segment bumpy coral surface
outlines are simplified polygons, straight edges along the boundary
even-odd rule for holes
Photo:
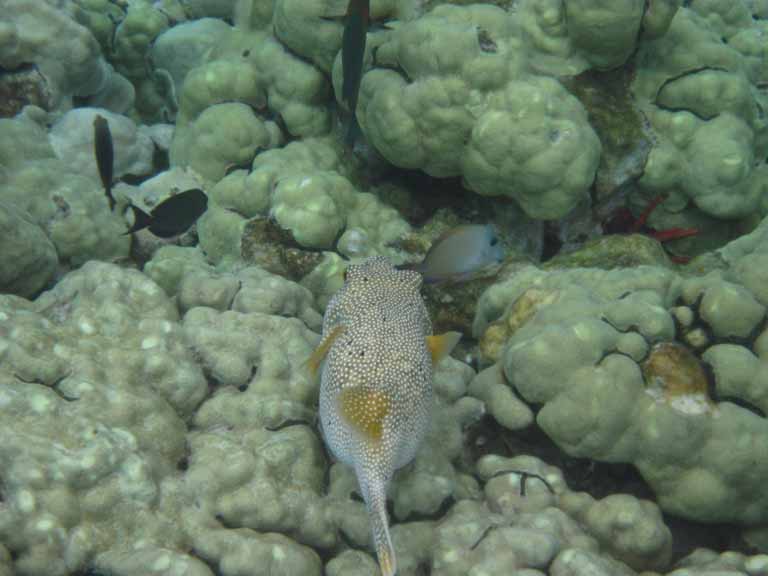
[[[482,195],[503,195],[513,197],[529,215],[538,218],[556,218],[564,215],[583,199],[595,173],[601,147],[580,103],[553,79],[526,73],[525,51],[512,18],[500,8],[484,5],[463,7],[443,6],[416,20],[403,24],[378,45],[373,69],[363,76],[358,115],[363,130],[374,146],[393,164],[407,168],[419,168],[436,177],[461,175],[469,187]]]
[[[9,296],[2,298],[0,390],[4,442],[0,449],[3,493],[0,538],[13,554],[16,574],[68,574],[88,566],[125,576],[176,570],[189,574],[241,574],[267,562],[277,574],[321,574],[323,556],[331,573],[353,574],[352,561],[372,567],[367,520],[352,471],[338,464],[331,467],[315,425],[316,385],[304,365],[317,340],[320,318],[307,289],[253,267],[233,274],[214,270],[194,248],[167,247],[159,251],[146,270],[160,285],[138,272],[93,262],[70,274],[35,302]],[[395,476],[393,538],[404,574],[426,565],[444,574],[517,570],[522,574],[635,574],[643,570],[665,570],[671,557],[671,537],[656,504],[620,493],[600,499],[569,490],[560,471],[534,458],[486,456],[470,467],[462,463],[466,448],[465,428],[484,415],[486,401],[494,414],[505,395],[472,398],[482,376],[457,360],[446,360],[436,371],[433,426],[414,463]],[[574,314],[560,306],[578,296],[531,300],[504,354],[509,358],[528,346],[518,335],[527,331],[535,339],[539,319],[561,331],[572,318],[585,318],[558,338],[601,333],[588,317],[598,308],[605,314],[602,347],[613,343],[627,355],[613,354],[575,371],[564,392],[530,391],[538,381],[532,371],[528,389],[514,381],[523,398],[544,398],[537,421],[570,452],[620,458],[620,448],[631,446],[620,430],[633,426],[645,443],[657,442],[656,450],[642,459],[642,443],[631,447],[640,468],[654,486],[654,466],[663,466],[667,454],[658,446],[686,420],[687,447],[702,446],[690,475],[713,474],[706,459],[722,457],[705,439],[749,433],[756,425],[746,411],[724,401],[710,406],[679,404],[647,390],[630,356],[642,357],[644,340],[662,340],[674,333],[674,324],[650,289],[671,289],[676,276],[662,271],[640,296],[609,297],[641,281],[636,277],[606,290]],[[718,283],[681,284],[683,302],[674,313],[683,320],[688,305],[692,319],[722,330],[744,330],[747,321],[703,314],[706,299],[728,299]],[[712,518],[724,517],[715,495],[665,470],[661,505],[680,512],[675,506],[710,498]],[[764,406],[758,388],[745,386],[754,371],[717,381],[716,392]],[[718,556],[689,558],[685,574],[706,574],[706,566],[718,566]],[[587,386],[600,386],[602,402],[585,412],[579,399]],[[733,499],[728,504],[757,519],[762,502],[753,492],[750,507]],[[759,575],[760,557],[736,556],[728,560]],[[740,473],[740,451],[730,446],[727,469]],[[483,386],[502,386],[510,367]],[[572,359],[596,357],[585,344]],[[615,329],[638,322],[637,307],[644,318],[622,336]],[[755,344],[756,355],[767,348],[760,337]],[[606,432],[617,445],[600,442]]]
[[[86,176],[56,157],[45,130],[49,117],[40,109],[28,108],[15,119],[0,119],[0,168],[3,180],[3,200],[12,203],[16,209],[24,212],[27,219],[41,227],[56,249],[59,261],[64,266],[78,266],[90,259],[112,259],[127,256],[130,244],[129,238],[121,235],[126,226],[120,214],[111,213],[104,190],[95,175],[93,156],[83,158],[82,149],[70,151],[83,162],[89,162],[87,173],[95,177]],[[39,246],[28,249],[40,250]],[[123,118],[130,127],[131,122]],[[130,157],[120,155],[121,159]],[[129,166],[120,164],[121,168]]]
[[[255,269],[241,271],[239,278],[217,274],[191,257],[170,250],[151,267],[170,294],[178,292],[178,309],[162,288],[140,273],[93,262],[72,273],[34,303],[8,296],[3,299],[1,336],[3,436],[2,459],[3,513],[0,534],[13,552],[19,574],[65,574],[90,564],[121,574],[141,574],[149,564],[209,575],[208,565],[228,575],[269,556],[278,573],[320,574],[320,559],[308,546],[326,549],[339,545],[339,530],[363,547],[368,541],[368,528],[363,506],[349,498],[354,481],[347,471],[332,476],[326,493],[324,474],[327,461],[314,425],[316,387],[304,364],[319,337],[304,322],[319,329],[320,316],[310,308],[308,290]],[[432,513],[458,489],[451,461],[461,452],[462,426],[482,414],[479,402],[462,396],[473,370],[454,361],[441,371],[436,388],[441,400],[431,446],[398,487],[397,514]],[[139,556],[129,552],[139,538],[143,542]]]
[[[764,27],[763,23],[753,19],[742,2],[734,2],[731,10],[712,2],[679,11],[665,36],[642,45],[638,54],[639,65],[634,90],[659,140],[652,150],[640,184],[646,190],[671,194],[668,205],[671,212],[678,212],[689,200],[704,213],[721,218],[742,217],[757,209],[768,191],[768,167],[761,160],[766,154],[768,127],[763,112],[767,97],[754,86],[765,79],[763,67],[755,67],[756,38]],[[729,19],[740,22],[741,26],[736,29]]]
[[[436,365],[431,427],[419,453],[392,481],[388,505],[400,575],[627,576],[768,576],[768,556],[743,552],[768,549],[768,319],[768,223],[756,224],[767,213],[768,4],[760,0],[488,0],[372,0],[358,110],[342,102],[342,42],[348,0],[0,0],[0,95],[10,94],[0,131],[0,576],[295,575],[377,575],[367,517],[354,472],[328,455],[317,420],[317,385],[306,364],[318,342],[323,308],[342,283],[347,264],[376,253],[404,266],[422,255],[441,231],[459,222],[492,220],[509,254],[502,268],[454,290],[436,285],[424,290],[434,321],[472,327],[454,357]],[[556,225],[574,237],[595,233],[597,202],[629,203],[639,213],[659,193],[667,198],[647,222],[654,228],[696,227],[703,256],[677,269],[653,239],[600,239],[536,266]],[[149,212],[176,191],[200,187],[209,198],[207,213],[179,239],[125,234],[127,202]],[[117,209],[110,210],[93,158],[92,121],[96,112],[109,119],[114,140]],[[697,548],[695,523],[727,523],[732,551]],[[620,79],[616,109],[588,96],[609,76]],[[338,136],[353,112],[364,133],[350,146]],[[628,471],[633,480],[604,488],[600,469]],[[609,116],[632,115],[631,130],[597,117],[599,107]],[[594,471],[594,483],[577,476],[579,466]],[[603,188],[597,166],[616,179]]]
[[[255,160],[250,174],[238,169],[221,179],[211,192],[213,204],[200,224],[202,247],[216,259],[239,257],[241,252],[242,232],[246,218],[270,216],[282,227],[290,232],[300,246],[312,249],[332,249],[338,239],[339,247],[347,246],[349,250],[346,255],[360,257],[379,253],[403,260],[391,245],[411,228],[391,206],[385,204],[374,195],[357,191],[346,175],[338,147],[329,139],[309,139],[260,154]]]
[[[51,109],[67,109],[72,106],[72,98],[91,96],[104,89],[109,81],[110,69],[101,55],[98,43],[88,29],[78,23],[65,12],[59,9],[58,2],[51,0],[3,0],[0,5],[3,16],[0,22],[0,66],[8,70],[32,64],[36,65],[45,79],[51,98]]]
[[[475,323],[476,333],[484,337],[489,360],[498,360],[502,373],[473,387],[500,423],[513,428],[526,425],[516,397],[506,390],[508,385],[527,402],[543,405],[536,415],[537,424],[569,454],[609,462],[632,462],[653,489],[663,510],[697,520],[734,522],[747,526],[768,524],[768,502],[760,496],[759,479],[768,472],[765,408],[761,371],[767,297],[747,263],[763,257],[767,229],[764,223],[757,231],[721,251],[730,260],[727,270],[685,279],[668,270],[646,267],[608,271],[585,269],[544,272],[533,267],[524,268],[508,280],[489,289],[481,299]],[[709,380],[705,366],[711,368],[713,381]]]

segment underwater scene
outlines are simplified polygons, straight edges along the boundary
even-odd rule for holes
[[[768,0],[0,0],[0,576],[768,576]]]

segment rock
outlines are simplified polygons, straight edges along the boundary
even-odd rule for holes
[[[14,71],[0,73],[0,117],[9,118],[17,114],[27,105],[35,105],[47,110],[50,106],[50,96],[45,79],[33,65]]]
[[[545,269],[568,268],[578,267],[608,269],[646,265],[653,265],[668,268],[672,266],[670,260],[659,242],[649,237],[640,234],[620,235],[616,234],[600,237],[585,243],[577,250],[569,253],[562,253],[548,261],[541,267]]]
[[[308,251],[300,248],[289,231],[285,230],[269,219],[253,219],[247,223],[243,232],[241,244],[241,255],[243,260],[249,264],[260,266],[273,273],[283,275],[292,280],[299,281],[309,274],[320,262],[324,255],[320,252]]]
[[[698,414],[710,412],[715,408],[708,394],[709,385],[706,374],[699,358],[686,347],[676,343],[661,343],[654,346],[648,358],[643,364],[642,368],[646,383],[646,391],[654,397],[667,403],[673,408],[681,412],[689,414]]]
[[[630,89],[633,71],[629,66],[606,72],[588,71],[564,81],[565,85],[581,102],[589,114],[589,120],[602,143],[602,152],[595,182],[598,200],[603,200],[614,194],[629,181],[637,179],[641,176],[652,144],[646,127],[647,123],[634,102]]]

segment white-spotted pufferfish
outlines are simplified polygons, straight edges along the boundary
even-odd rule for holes
[[[385,257],[372,257],[348,268],[344,285],[328,304],[323,322],[323,339],[308,364],[315,373],[322,363],[319,414],[325,442],[336,458],[354,468],[370,520],[374,545],[383,576],[393,576],[396,571],[396,560],[389,532],[386,509],[386,488],[394,472],[412,460],[428,428],[432,406],[432,365],[451,352],[461,336],[455,332],[433,337],[430,319],[420,294],[422,278],[419,272],[395,269]]]

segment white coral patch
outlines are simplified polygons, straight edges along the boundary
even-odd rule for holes
[[[153,571],[163,572],[169,569],[171,564],[171,560],[168,554],[163,554],[154,561],[151,567]]]
[[[50,398],[43,394],[35,394],[30,397],[30,404],[32,409],[36,412],[41,413],[48,412],[51,407],[52,403]]]

